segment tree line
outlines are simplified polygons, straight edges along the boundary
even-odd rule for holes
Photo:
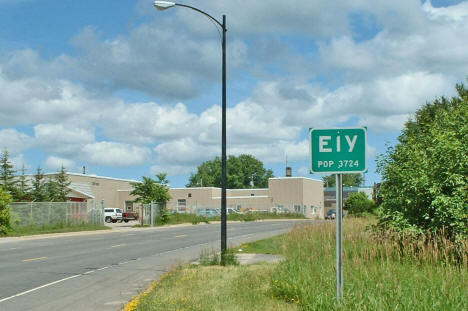
[[[5,149],[0,156],[0,187],[11,196],[11,200],[15,202],[28,202],[32,201],[39,202],[67,202],[67,195],[71,190],[67,188],[71,183],[68,179],[65,168],[63,164],[60,171],[52,177],[46,177],[43,172],[40,166],[36,169],[36,173],[32,176],[26,176],[24,165],[18,174],[9,158],[9,152]]]

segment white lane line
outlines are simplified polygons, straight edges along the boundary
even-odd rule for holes
[[[80,276],[82,274],[77,274],[79,275],[75,275],[62,279],[46,284],[29,290],[12,296],[1,299],[0,302],[1,303],[8,300],[24,295],[38,290],[43,288],[48,287],[55,284],[63,282],[67,280],[75,278]]]
[[[25,259],[21,261],[23,262],[27,262],[40,260],[47,259],[47,257],[37,257],[39,258],[35,258]]]
[[[111,246],[111,248],[121,247],[127,245],[125,243],[123,244],[119,244]]]
[[[184,235],[178,235],[174,237],[176,238],[186,237],[188,235],[186,234],[182,234]]]
[[[108,268],[110,267],[109,266],[103,267],[102,268],[96,269],[96,271],[100,271]]]

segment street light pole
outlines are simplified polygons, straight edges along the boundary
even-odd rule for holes
[[[224,257],[227,247],[227,210],[226,206],[227,204],[226,200],[227,168],[226,143],[226,30],[226,17],[227,16],[223,15],[222,30],[223,30],[222,43],[222,182],[221,205],[221,263],[224,264]]]
[[[164,10],[175,6],[179,6],[188,8],[198,12],[206,16],[217,24],[222,30],[222,144],[221,156],[222,164],[222,170],[221,183],[222,187],[221,192],[221,263],[224,264],[224,259],[227,247],[227,207],[226,209],[227,202],[226,197],[227,175],[226,136],[226,64],[226,15],[222,15],[222,23],[207,13],[201,10],[191,6],[165,1],[155,1],[154,6],[159,10]]]

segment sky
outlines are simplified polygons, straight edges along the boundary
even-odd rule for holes
[[[203,15],[181,6],[164,11],[155,10],[151,0],[73,0],[0,0],[0,148],[7,149],[16,168],[26,167],[26,173],[33,174],[39,166],[46,172],[56,172],[63,164],[68,171],[81,173],[84,165],[88,174],[137,180],[166,171],[172,187],[183,187],[199,164],[221,155],[221,34],[217,26]],[[394,144],[405,123],[419,107],[442,96],[455,96],[455,83],[466,83],[468,75],[468,1],[377,0],[369,1],[270,0],[266,1],[220,0],[188,0],[181,3],[196,7],[221,20],[226,13],[227,27],[227,155],[251,154],[260,160],[278,176],[284,176],[286,163],[293,168],[293,176],[321,178],[309,173],[309,128],[368,127],[368,171],[365,175],[367,186],[381,180],[376,168],[376,157]]]

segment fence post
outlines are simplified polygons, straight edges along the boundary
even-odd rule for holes
[[[31,202],[30,205],[30,222],[32,226],[33,223],[33,211],[32,206],[33,202]]]
[[[51,202],[49,202],[48,213],[48,223],[50,226],[50,220],[51,206]]]
[[[150,214],[151,216],[151,227],[155,226],[154,225],[154,206],[152,201],[150,204],[151,210]]]

